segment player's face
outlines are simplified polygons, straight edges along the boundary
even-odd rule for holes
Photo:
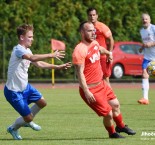
[[[88,20],[93,23],[95,23],[97,21],[98,17],[98,16],[95,10],[93,10],[89,12],[88,16]]]
[[[149,16],[147,15],[143,15],[142,18],[143,27],[146,28],[149,26],[151,21]]]
[[[95,29],[93,24],[86,23],[84,26],[84,29],[82,33],[83,35],[83,39],[87,42],[89,43],[93,41],[94,39],[95,41]]]
[[[20,40],[22,44],[23,45],[27,48],[28,48],[32,45],[33,39],[33,31],[28,31],[25,35],[21,35]]]

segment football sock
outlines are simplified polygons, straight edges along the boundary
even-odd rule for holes
[[[16,130],[25,125],[26,122],[24,120],[22,116],[20,117],[18,117],[14,123],[15,124],[13,124],[10,126]],[[31,107],[31,111],[34,117],[41,109],[42,108],[39,108],[37,104],[35,104]],[[32,126],[34,122],[32,121],[30,123]]]
[[[31,107],[31,111],[34,117],[41,109],[40,106],[39,108],[37,104],[35,104]]]
[[[113,124],[112,126],[108,127],[105,126],[105,127],[109,134],[110,135],[116,132]]]
[[[124,128],[125,125],[123,121],[122,114],[121,113],[117,116],[113,117],[113,119],[118,127],[120,128]]]
[[[31,111],[33,115],[33,119],[37,113],[41,110],[40,106],[39,108],[37,104],[35,104],[31,107]],[[36,124],[32,121],[28,123],[30,126],[34,126]]]
[[[23,118],[24,117],[18,117],[14,123],[14,124],[11,125],[12,128],[14,128],[14,130],[18,130],[19,128],[25,124],[25,122]]]
[[[147,79],[142,79],[142,89],[143,93],[142,91],[144,99],[148,100],[148,96],[149,86],[149,80]]]

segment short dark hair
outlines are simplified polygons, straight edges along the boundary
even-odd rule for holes
[[[98,15],[98,12],[96,8],[92,7],[91,7],[87,9],[87,15],[89,15],[89,12],[93,11],[94,9]]]
[[[17,32],[18,40],[20,37],[20,35],[24,35],[29,31],[33,31],[33,25],[25,24],[23,24],[18,27],[17,28]]]
[[[80,24],[79,29],[79,31],[80,33],[83,28],[84,24],[88,22],[89,21],[84,21]]]
[[[82,24],[79,25],[79,31],[80,33],[82,29],[83,31],[84,24],[90,22],[88,21],[84,21],[80,23]]]

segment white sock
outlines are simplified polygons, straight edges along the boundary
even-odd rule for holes
[[[15,122],[13,123],[15,124],[10,125],[16,130],[17,130],[25,124],[25,122],[22,116],[18,118],[17,118]]]
[[[40,106],[39,108],[37,104],[35,104],[31,107],[31,111],[34,117],[41,109]]]
[[[144,99],[148,100],[148,96],[149,88],[149,80],[147,79],[142,79],[142,87],[143,95]]]
[[[18,117],[14,123],[15,124],[10,125],[16,130],[17,130],[21,127],[24,126],[25,122],[26,123],[23,118],[22,116],[20,117]],[[33,115],[33,117],[42,109],[40,108],[39,108],[37,104],[35,104],[31,107],[31,111]],[[33,120],[32,122],[31,120],[30,124],[34,124]]]

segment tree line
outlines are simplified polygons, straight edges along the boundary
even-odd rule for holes
[[[75,46],[80,40],[80,36],[78,30],[78,26],[82,21],[87,20],[87,16],[86,11],[89,7],[93,7],[97,8],[99,16],[99,20],[108,25],[112,32],[115,41],[141,41],[139,30],[141,27],[141,13],[149,13],[151,17],[153,24],[155,17],[155,8],[152,8],[155,4],[154,0],[114,0],[49,0],[44,0],[46,1],[38,0],[25,0],[27,1],[19,0],[1,0],[0,5],[0,65],[0,79],[6,80],[6,78],[8,63],[11,53],[13,46],[17,44],[18,42],[16,34],[16,27],[24,23],[33,24],[35,30],[34,33],[34,42],[31,48],[34,54],[41,53],[49,53],[51,50],[51,46],[50,42],[52,38],[62,41],[66,44],[66,57],[61,61],[56,60],[55,63],[59,64],[63,62],[71,61],[71,57],[73,50]],[[51,71],[39,69],[32,66],[29,71],[29,78],[33,79],[36,78],[51,79]],[[74,67],[70,68],[72,69],[67,70],[55,71],[55,77],[61,79],[61,78],[70,79],[74,79]],[[46,60],[49,62],[52,60]]]

